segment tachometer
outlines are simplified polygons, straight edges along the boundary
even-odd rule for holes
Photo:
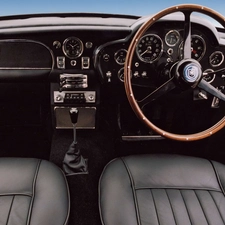
[[[137,44],[136,48],[136,52],[139,59],[144,62],[147,63],[152,63],[160,58],[162,54],[163,50],[163,43],[161,39],[158,35],[154,34],[147,34],[142,37]]]
[[[197,35],[192,35],[191,38],[191,58],[196,60],[199,61],[202,59],[205,54],[206,50],[206,45],[205,41],[201,36]],[[182,42],[179,49],[179,53],[181,58],[183,58],[183,42]]]
[[[66,39],[63,44],[63,51],[66,56],[72,59],[78,58],[83,52],[84,46],[83,48],[83,43],[79,38],[75,37],[70,37]]]

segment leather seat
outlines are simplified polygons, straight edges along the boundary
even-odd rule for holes
[[[32,225],[62,225],[67,224],[69,212],[69,196],[67,183],[63,174],[60,169],[50,162],[44,160],[20,158],[0,158],[0,224],[15,225],[23,225],[27,224]]]
[[[140,155],[138,156],[131,156],[122,158],[118,158],[109,163],[104,170],[100,179],[99,188],[99,205],[102,224],[107,225],[145,225],[149,224],[154,225],[189,225],[193,224],[202,225],[219,225],[225,224],[225,166],[219,163],[199,158],[175,155]]]

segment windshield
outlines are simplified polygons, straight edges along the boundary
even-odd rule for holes
[[[188,3],[189,4],[199,4],[211,8],[224,15],[225,15],[225,0],[215,0],[217,1],[209,0],[189,0],[154,0],[156,1],[148,0],[85,0],[81,1],[75,0],[36,0],[9,0],[5,1],[1,0],[0,16],[15,15],[21,14],[44,13],[69,13],[73,12],[98,13],[124,14],[141,16],[150,15],[158,12],[168,7],[175,5]]]

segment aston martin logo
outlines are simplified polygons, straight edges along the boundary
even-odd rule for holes
[[[194,82],[198,79],[199,75],[199,70],[197,66],[192,64],[187,65],[184,69],[184,79],[188,82]]]

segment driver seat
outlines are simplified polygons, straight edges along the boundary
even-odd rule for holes
[[[217,162],[204,159],[186,156],[172,155],[138,155],[118,158],[110,162],[105,168],[101,176],[99,184],[99,205],[102,224],[107,225],[164,225],[187,225],[196,224],[201,225],[218,224],[225,224],[225,166]]]
[[[42,160],[31,158],[0,158],[0,224],[15,225],[29,224],[30,225],[64,225],[68,224],[70,205],[69,192],[67,182],[64,174],[56,165],[46,160]]]

